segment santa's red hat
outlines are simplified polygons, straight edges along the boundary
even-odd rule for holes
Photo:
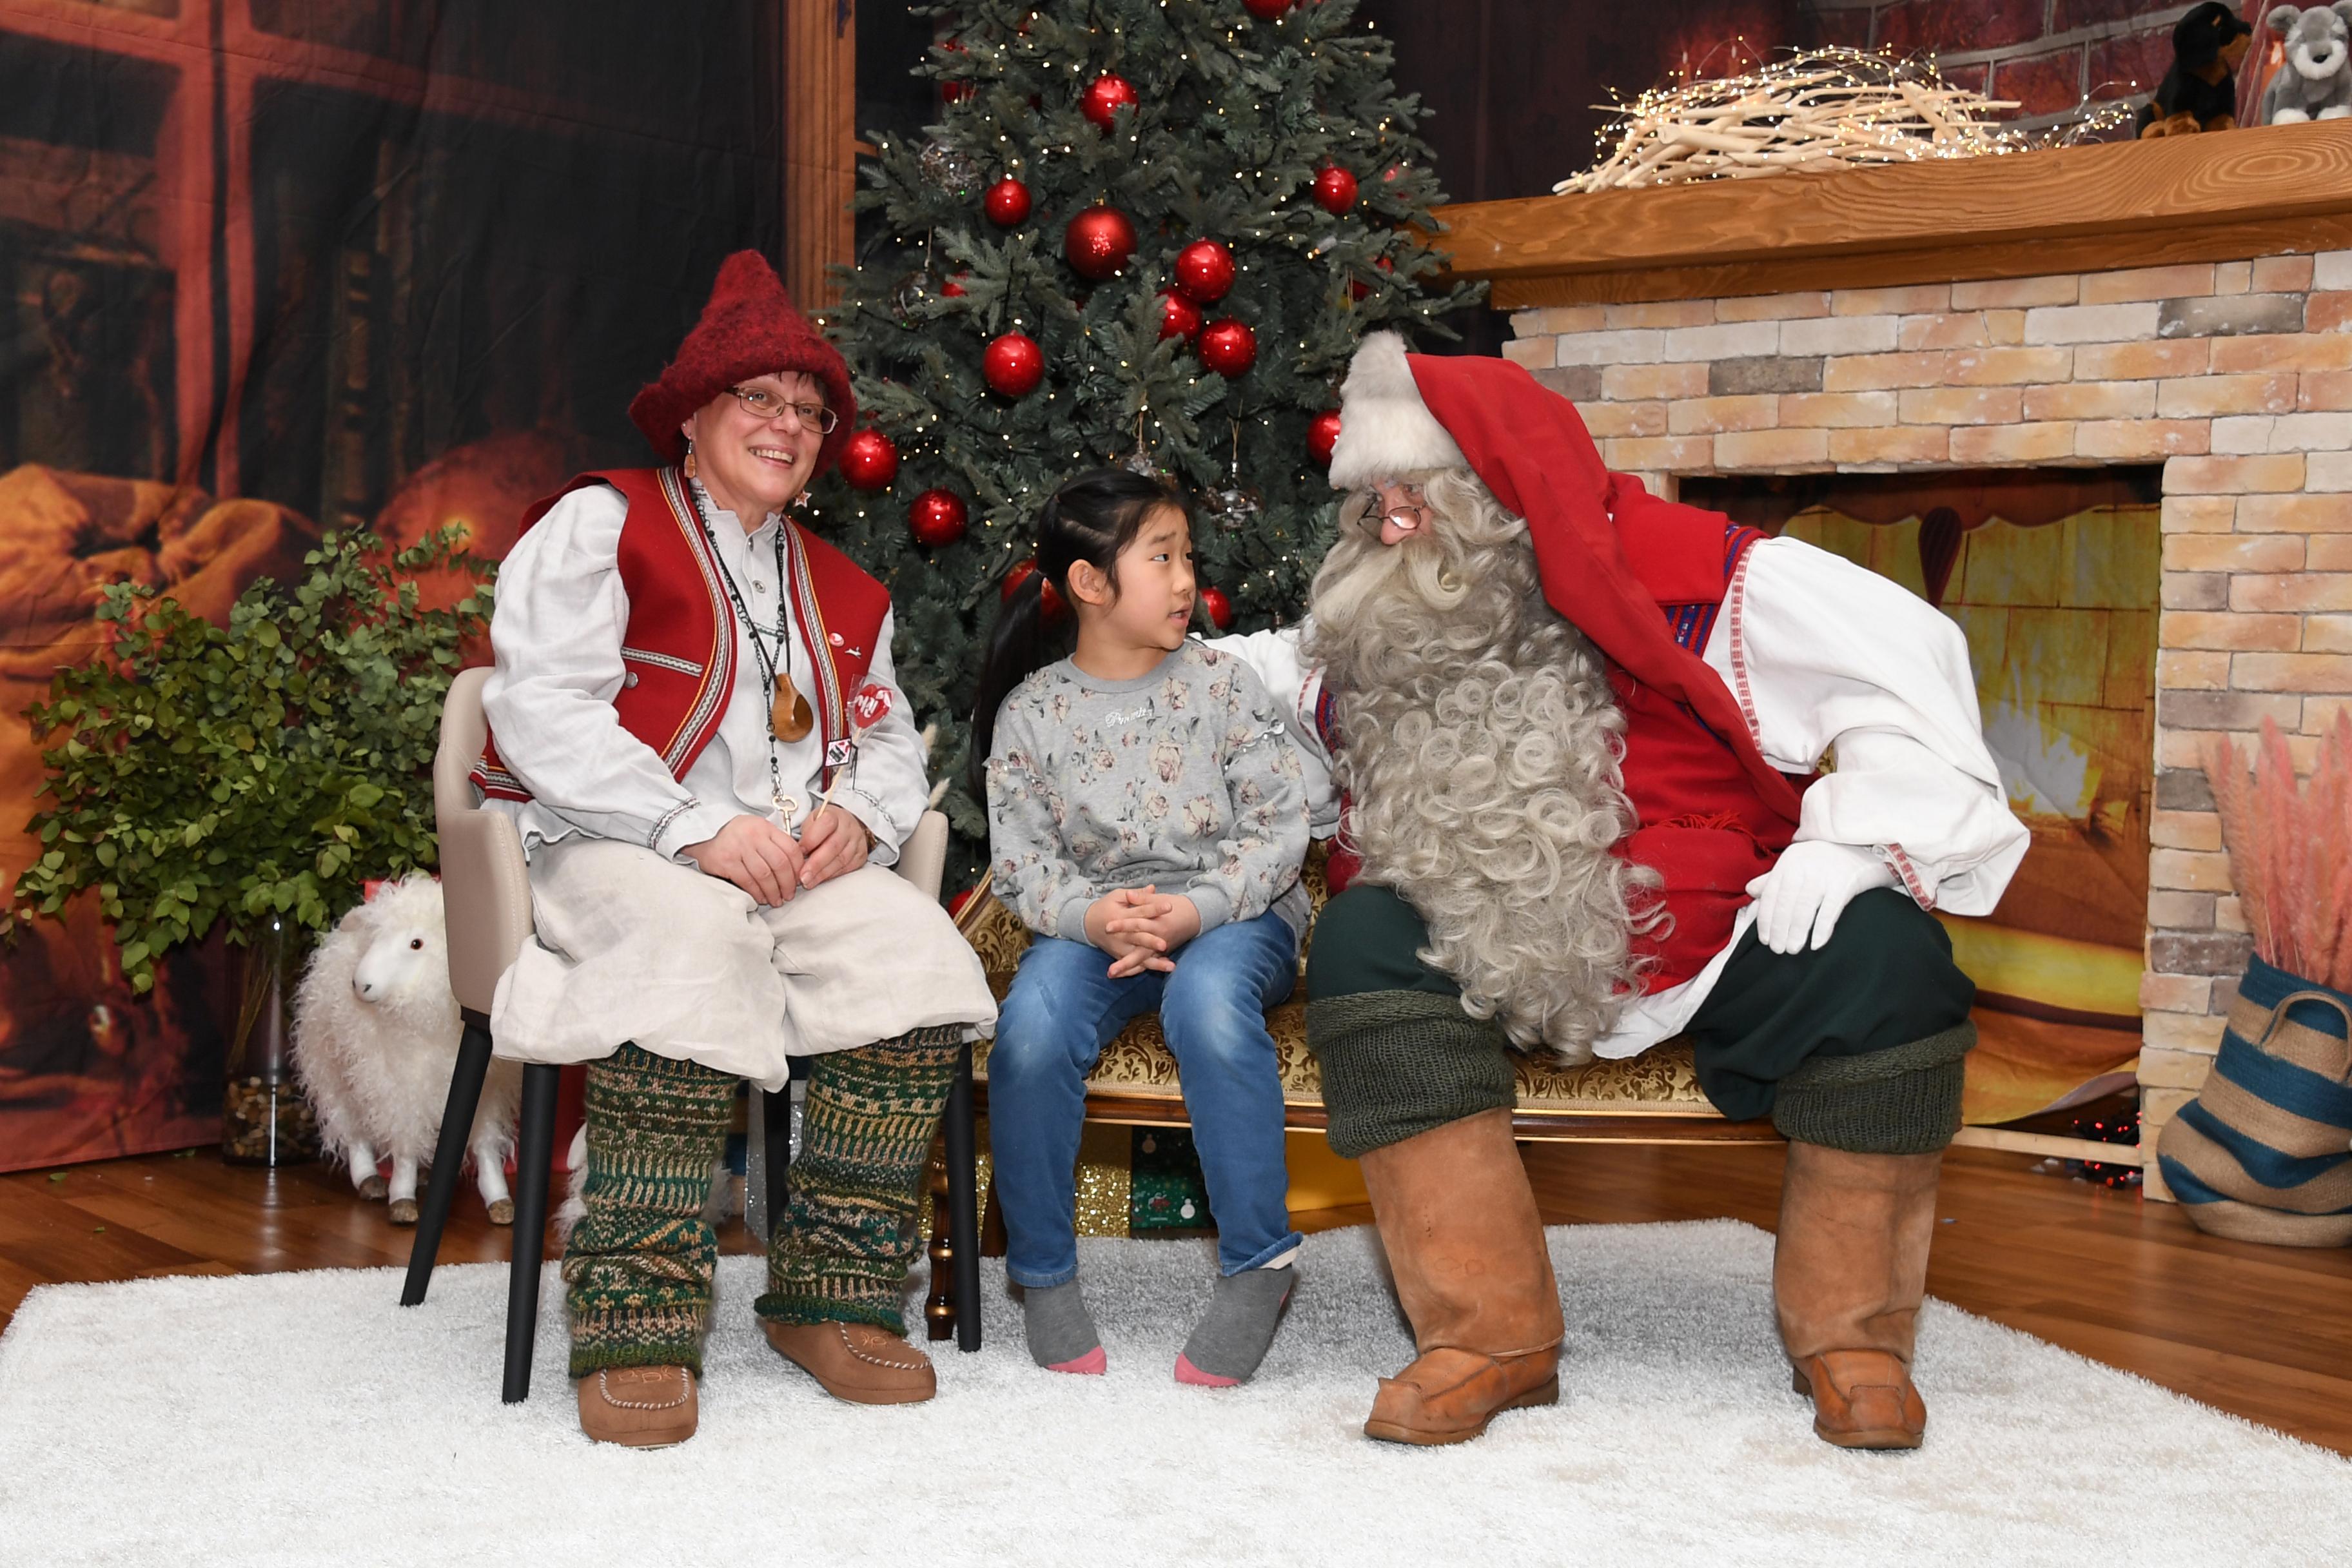
[[[1506,511],[1527,521],[1546,600],[1634,679],[1685,705],[1736,752],[1767,802],[1797,817],[1796,795],[1788,781],[1764,758],[1732,693],[1699,654],[1680,646],[1628,555],[1647,528],[1703,516],[1727,526],[1728,520],[1651,496],[1637,479],[1609,472],[1571,401],[1546,388],[1519,364],[1492,357],[1411,355],[1394,332],[1376,332],[1362,340],[1341,390],[1341,430],[1329,468],[1333,485],[1349,489],[1450,468],[1474,471]]]
[[[753,376],[795,371],[808,374],[823,386],[825,404],[839,418],[819,450],[814,470],[822,473],[849,439],[857,408],[845,361],[796,309],[770,263],[759,252],[746,249],[730,256],[721,266],[709,300],[659,379],[642,389],[631,403],[629,416],[666,463],[678,463],[687,452],[681,423],[728,388]]]

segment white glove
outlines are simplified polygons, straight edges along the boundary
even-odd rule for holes
[[[1895,886],[1895,875],[1874,849],[1826,841],[1801,841],[1790,846],[1770,871],[1747,884],[1746,891],[1759,901],[1755,931],[1765,946],[1777,952],[1791,955],[1808,947],[1818,950],[1827,942],[1844,907],[1862,890]]]

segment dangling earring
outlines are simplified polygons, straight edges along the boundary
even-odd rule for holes
[[[689,480],[698,478],[698,467],[692,437],[688,437],[687,451],[683,465],[683,472]]]

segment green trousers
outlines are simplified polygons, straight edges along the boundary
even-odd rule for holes
[[[1949,941],[1939,923],[1899,891],[1873,889],[1847,906],[1825,946],[1794,954],[1776,954],[1748,931],[1687,1028],[1700,1087],[1716,1108],[1733,1121],[1770,1116],[1784,1137],[1858,1152],[1913,1153],[1942,1149],[1958,1129],[1963,1058],[1976,1040],[1969,1015],[1975,986],[1952,961]],[[1405,900],[1389,889],[1358,885],[1331,899],[1318,920],[1307,977],[1308,1042],[1320,1065],[1332,1148],[1352,1157],[1466,1116],[1516,1103],[1514,1062],[1502,1030],[1462,1012],[1456,983],[1413,956],[1427,942],[1426,925]]]
[[[625,1364],[683,1364],[699,1373],[717,1252],[716,1236],[701,1216],[738,1088],[734,1077],[626,1046],[587,1068],[588,1172],[582,1196],[587,1213],[572,1230],[562,1263],[572,1328],[571,1376]],[[962,1027],[951,1025],[814,1059],[787,1211],[773,1220],[766,1289],[754,1305],[760,1316],[785,1322],[861,1321],[903,1334],[903,1288],[919,1240],[914,1227],[927,1157],[955,1070]]]

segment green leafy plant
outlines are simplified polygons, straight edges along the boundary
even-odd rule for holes
[[[115,931],[123,972],[138,992],[152,986],[155,956],[220,925],[241,945],[278,919],[298,931],[320,931],[361,896],[365,879],[394,876],[436,859],[430,777],[441,700],[461,660],[461,645],[488,624],[490,563],[463,553],[455,528],[397,552],[371,534],[327,535],[305,561],[309,574],[290,590],[263,578],[241,594],[224,628],[193,616],[171,597],[125,584],[107,589],[98,617],[116,626],[112,660],[58,672],[47,698],[26,712],[50,773],[41,790],[56,803],[32,818],[43,854],[19,877],[3,919],[58,915],[71,897],[93,889]],[[422,609],[413,577],[456,565],[480,584],[450,609]]]

